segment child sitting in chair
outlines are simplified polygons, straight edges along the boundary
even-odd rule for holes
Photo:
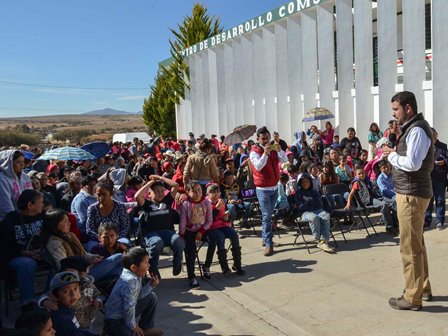
[[[298,188],[296,194],[296,199],[298,211],[302,213],[302,219],[307,221],[310,223],[310,227],[316,241],[318,241],[317,247],[327,253],[333,253],[334,249],[328,245],[330,236],[330,214],[323,210],[323,205],[321,195],[313,188],[312,177],[308,174],[302,174],[298,182]]]

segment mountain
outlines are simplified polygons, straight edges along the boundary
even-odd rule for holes
[[[112,108],[104,108],[106,109],[99,110],[95,110],[83,113],[83,115],[120,115],[137,114],[141,114],[141,112],[133,113],[135,112],[129,112],[111,109]]]

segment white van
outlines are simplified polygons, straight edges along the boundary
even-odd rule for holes
[[[152,139],[146,132],[133,132],[131,133],[118,133],[113,135],[113,137],[112,141],[115,142],[121,142],[123,143],[132,142],[134,138],[137,138],[145,143],[149,143]]]

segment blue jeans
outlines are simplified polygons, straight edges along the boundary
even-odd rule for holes
[[[207,231],[208,241],[209,242],[208,249],[212,249],[214,250],[216,245],[218,246],[218,250],[225,250],[225,239],[227,238],[231,241],[232,247],[239,247],[239,240],[238,235],[235,230],[231,227],[220,227],[222,228],[212,229]]]
[[[145,237],[144,240],[149,252],[151,257],[150,262],[151,269],[154,273],[158,268],[158,264],[159,258],[164,246],[168,246],[172,249],[173,253],[173,269],[181,267],[183,256],[184,247],[184,243],[180,236],[171,230],[162,230],[160,231],[149,232]]]
[[[330,214],[323,210],[324,209],[320,209],[312,212],[310,211],[304,212],[302,215],[302,219],[308,221],[310,225],[311,230],[315,239],[320,240],[328,241],[330,237]]]
[[[23,304],[33,299],[34,295],[34,287],[35,273],[37,265],[36,261],[34,259],[27,257],[17,257],[10,260],[9,266],[16,271],[18,279],[18,284],[21,296],[20,299],[20,303]]]
[[[135,317],[141,316],[139,323],[139,325],[143,330],[153,328],[154,324],[155,315],[157,304],[157,298],[156,293],[152,292],[144,298],[138,300],[135,310]],[[105,319],[105,328],[109,336],[134,336],[134,332],[127,327],[123,319]]]
[[[121,275],[123,269],[122,260],[122,253],[117,253],[101,261],[90,268],[89,275],[93,276],[96,282],[97,281],[107,278]]]
[[[232,222],[236,220],[238,210],[244,210],[243,215],[243,220],[247,221],[252,211],[253,207],[254,206],[250,203],[248,202],[244,202],[240,204],[235,203],[233,204],[227,204],[227,208],[229,211],[229,221]]]
[[[272,216],[278,195],[278,189],[270,190],[261,190],[258,188],[256,188],[256,193],[260,207],[261,212],[262,216],[262,239],[266,246],[267,247],[272,247],[272,240],[273,236],[272,229]]]
[[[432,182],[433,192],[434,196],[430,200],[428,207],[425,213],[425,222],[429,224],[432,220],[432,214],[434,207],[434,199],[436,204],[436,217],[437,223],[445,224],[445,212],[446,208],[445,201],[445,192],[447,184],[446,178],[444,181],[434,180]]]

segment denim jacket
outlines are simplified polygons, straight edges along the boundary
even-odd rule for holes
[[[150,294],[152,290],[152,287],[149,282],[142,288],[142,278],[141,278],[131,271],[125,268],[114,287],[110,296],[105,305],[105,319],[123,320],[127,327],[132,331],[136,326],[136,320],[135,311],[138,300],[143,298]]]

